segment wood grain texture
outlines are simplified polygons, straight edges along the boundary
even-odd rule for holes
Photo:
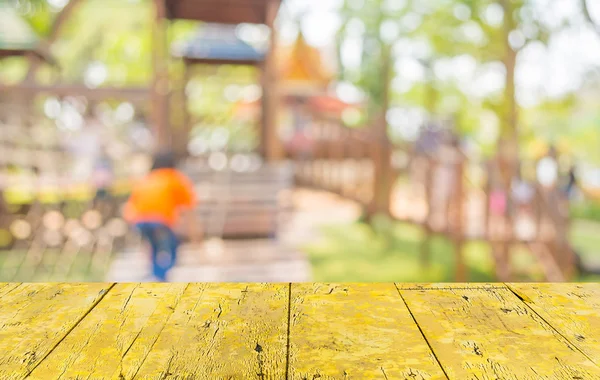
[[[5,294],[7,294],[22,285],[20,284],[22,283],[0,283],[0,301]]]
[[[546,283],[542,284],[507,284],[527,305],[552,326],[562,335],[585,354],[591,360],[600,366],[600,284],[596,283],[568,284]]]
[[[0,379],[21,379],[32,371],[52,351],[104,296],[113,284],[95,284],[22,284],[3,295],[0,300]]]
[[[160,379],[167,378],[190,379],[284,379],[287,341],[288,303],[289,288],[287,284],[254,284],[191,284],[182,297],[172,316],[136,375],[134,379]]]
[[[600,379],[600,284],[263,284],[183,283],[161,284],[32,284],[0,283],[0,379],[248,379],[491,379]]]
[[[402,295],[429,343],[450,379],[600,379],[600,369],[538,316],[506,287],[483,288],[464,287],[456,289],[400,290]]]
[[[144,344],[149,348],[158,335],[186,287],[186,284],[117,284],[106,296],[39,366],[32,373],[29,379],[66,379],[85,378],[100,379],[125,378],[139,368],[140,361],[135,358],[143,357],[149,351],[142,348]],[[132,350],[132,346],[139,340],[139,344]]]
[[[393,284],[292,284],[291,305],[289,379],[445,379],[444,374],[427,345]]]

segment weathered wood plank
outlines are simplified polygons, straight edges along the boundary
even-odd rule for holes
[[[288,285],[268,284],[191,284],[147,357],[136,374],[135,379],[157,379],[170,374],[192,379],[226,379],[235,378],[284,379],[285,375],[288,311]]]
[[[187,285],[183,284],[117,284],[111,291],[36,369],[32,373],[29,379],[55,379],[88,378],[101,379],[122,378],[138,369],[142,358],[148,353],[152,343],[157,339],[160,332],[173,311]]]
[[[600,284],[596,283],[568,284],[551,283],[537,284],[516,284],[507,284],[524,302],[568,340],[598,365],[600,365]]]
[[[471,379],[600,379],[600,367],[595,362],[600,355],[600,284],[468,284],[299,284],[290,286],[286,284],[103,284],[34,284],[0,283],[0,378],[5,379],[88,378],[124,379],[167,378],[213,379],[226,378],[292,379],[395,378],[422,379],[430,378]]]
[[[600,378],[600,369],[532,311],[506,287],[490,286],[473,287],[468,284],[454,288],[449,287],[437,289],[433,287],[412,290],[404,289],[400,290],[401,294],[419,326],[450,379],[585,379]]]
[[[443,372],[419,331],[397,290],[393,284],[292,284],[291,305],[289,379],[406,379],[445,379]]]
[[[18,287],[21,286],[21,283],[0,283],[0,300],[6,294],[12,291]]]
[[[0,300],[0,372],[2,379],[21,379],[35,368],[106,294],[113,285],[109,284],[23,284],[8,293],[4,294]]]

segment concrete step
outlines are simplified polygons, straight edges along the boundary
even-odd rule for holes
[[[268,239],[223,241],[218,239],[212,239],[199,244],[189,244],[182,246],[178,253],[176,265],[170,273],[171,281],[214,281],[287,282],[308,281],[310,277],[310,267],[305,256],[297,250],[273,240]],[[107,281],[127,282],[132,281],[141,281],[149,276],[151,269],[150,255],[144,249],[136,248],[118,254],[111,264],[107,276]]]
[[[178,260],[187,263],[210,264],[227,262],[238,263],[257,262],[277,260],[296,259],[304,256],[292,246],[272,239],[230,240],[208,239],[199,244],[190,243],[184,244],[179,248],[178,255]],[[132,258],[139,257],[144,258],[148,257],[147,250],[136,246],[118,254],[115,258]]]
[[[260,263],[237,265],[207,265],[203,266],[193,265],[188,266],[180,264],[173,268],[168,275],[168,281],[173,282],[305,282],[310,280],[310,266],[305,259],[290,261],[278,261],[267,263]],[[146,281],[151,274],[151,263],[147,260],[133,263],[115,262],[107,274],[106,281],[111,282],[135,282]]]

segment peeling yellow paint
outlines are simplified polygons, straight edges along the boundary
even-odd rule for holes
[[[21,379],[35,368],[95,305],[106,293],[113,284],[23,284],[2,295],[0,299],[0,379]]]
[[[116,378],[123,373],[129,373],[122,360],[140,336],[147,333],[146,329],[168,317],[169,313],[168,307],[179,297],[185,288],[185,284],[162,285],[148,284],[117,284],[106,296],[104,302],[93,310],[36,369],[31,375],[31,379],[86,378]]]
[[[288,285],[258,284],[191,284],[189,289],[184,294],[172,317],[134,378],[139,379],[158,379],[170,373],[193,379],[244,379],[248,378],[269,379],[281,379],[285,377],[288,306]]]
[[[600,284],[587,283],[567,286],[563,284],[507,284],[511,289],[522,297],[526,296],[529,300],[528,303],[531,308],[564,337],[599,366],[600,364]]]
[[[531,311],[527,305],[504,286],[490,287],[468,287],[433,289],[426,291],[404,289],[400,291],[417,322],[449,377],[455,379],[600,379],[600,368],[582,354],[541,318]]]
[[[32,284],[0,283],[0,379],[212,379],[474,379],[600,379],[600,284],[207,284]]]
[[[323,379],[445,379],[443,372],[412,319],[394,284],[294,284],[292,288],[290,338],[290,379],[312,379],[318,376]]]

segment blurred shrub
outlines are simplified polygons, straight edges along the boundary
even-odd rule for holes
[[[571,217],[575,219],[584,219],[589,220],[596,221],[600,222],[600,203],[592,201],[587,201],[579,203],[575,204],[572,204],[570,210]]]

